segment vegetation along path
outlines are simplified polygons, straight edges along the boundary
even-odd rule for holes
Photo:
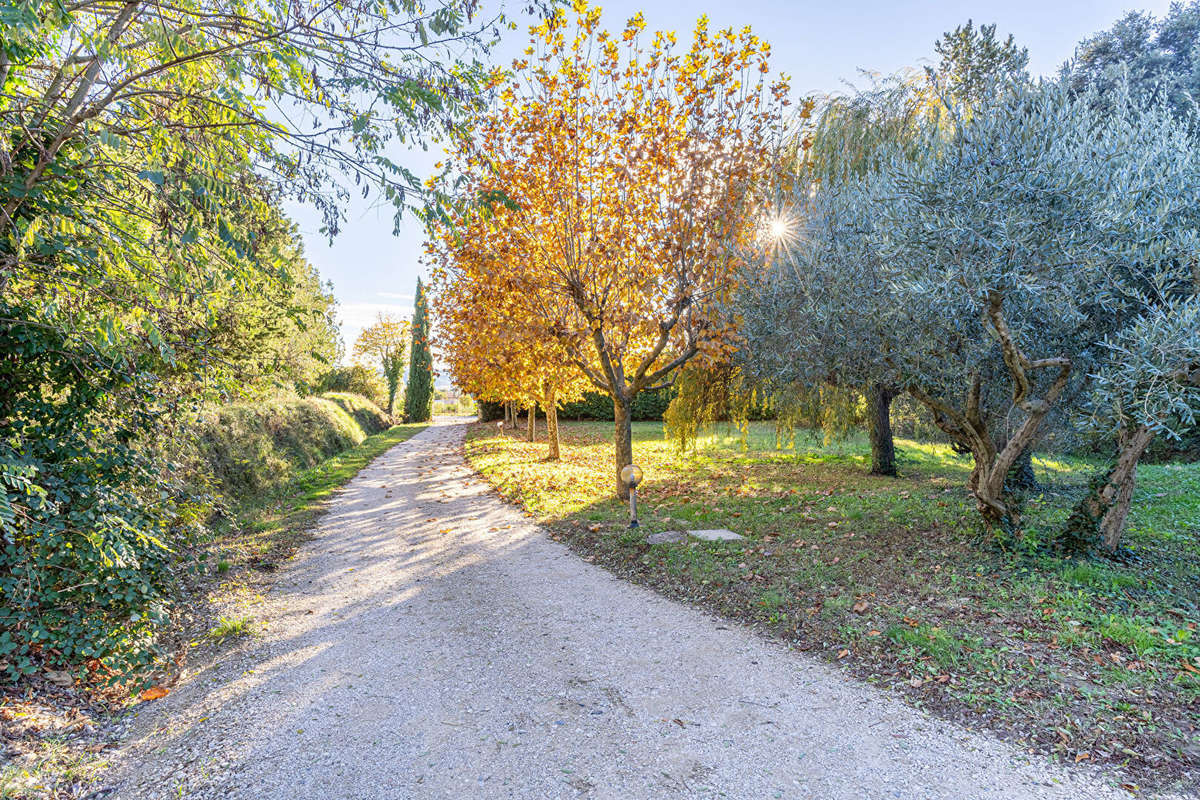
[[[265,635],[222,664],[193,677],[148,711],[114,776],[118,798],[256,798],[578,797],[903,798],[1127,798],[1092,771],[1067,772],[1021,759],[1007,746],[923,715],[870,687],[853,683],[820,663],[618,579],[553,542],[524,515],[499,499],[465,464],[460,453],[465,425],[442,419],[364,469],[335,499],[315,538],[284,573],[265,604]]]

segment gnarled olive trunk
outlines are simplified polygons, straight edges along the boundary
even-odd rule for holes
[[[1126,526],[1136,482],[1136,469],[1140,459],[1153,439],[1154,433],[1148,426],[1142,425],[1120,437],[1117,459],[1105,477],[1081,502],[1072,521],[1078,522],[1081,517],[1093,526],[1101,544],[1109,552],[1115,551],[1119,545]]]
[[[910,387],[910,392],[932,412],[935,423],[957,444],[972,453],[975,462],[967,485],[988,528],[1018,538],[1022,536],[1020,503],[1008,483],[1008,474],[1020,456],[1035,444],[1041,424],[1061,395],[1071,374],[1072,361],[1064,357],[1032,359],[1018,346],[1004,318],[1002,308],[1003,295],[996,290],[987,294],[986,317],[1000,343],[1003,356],[1013,387],[1013,406],[1025,412],[1025,418],[1001,450],[996,450],[983,406],[982,376],[977,372],[972,374],[961,406],[926,392],[920,387]],[[1054,370],[1054,376],[1042,397],[1035,396],[1032,374],[1040,370]]]
[[[1024,449],[1010,469],[1007,478],[1007,485],[1010,490],[1033,490],[1039,487],[1032,463],[1033,447]]]
[[[632,456],[632,433],[631,429],[632,415],[632,397],[622,398],[614,396],[615,450],[615,477],[618,496],[627,501],[629,494],[628,486],[622,481],[620,473],[625,466],[633,463]]]
[[[889,387],[879,383],[871,384],[868,397],[869,431],[871,450],[871,475],[897,476],[893,433],[890,421],[890,407],[895,394]]]

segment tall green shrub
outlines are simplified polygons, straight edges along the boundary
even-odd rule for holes
[[[424,422],[431,418],[434,389],[433,384],[432,359],[429,338],[430,330],[426,297],[423,282],[418,277],[412,332],[411,361],[405,401],[405,419],[411,422]]]
[[[24,310],[0,302],[0,501],[0,682],[8,682],[44,667],[61,668],[89,665],[94,677],[132,675],[153,663],[155,634],[168,622],[168,609],[200,526],[200,507],[179,480],[177,470],[141,445],[162,424],[162,405],[153,401],[154,377],[137,374],[127,359],[112,357],[89,342],[70,339],[53,327],[20,324]],[[54,397],[45,392],[47,385],[61,389]]]
[[[323,375],[317,386],[319,393],[347,393],[359,395],[368,399],[371,403],[382,408],[387,404],[388,389],[377,372],[360,364],[351,365],[334,367]]]

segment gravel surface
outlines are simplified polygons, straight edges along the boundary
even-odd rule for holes
[[[254,613],[268,624],[262,637],[188,679],[165,699],[145,705],[112,779],[119,798],[320,798],[809,798],[820,799],[1129,798],[1098,773],[1024,761],[1007,745],[939,722],[810,658],[617,579],[553,542],[520,512],[502,502],[466,465],[461,455],[462,421],[442,420],[375,461],[340,492],[316,534]]]

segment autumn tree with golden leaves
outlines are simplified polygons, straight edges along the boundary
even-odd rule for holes
[[[497,291],[491,280],[498,267],[487,264],[487,256],[466,244],[475,237],[450,236],[439,242],[439,264],[434,270],[431,299],[437,322],[437,339],[441,355],[460,389],[483,401],[516,402],[529,408],[529,437],[534,440],[538,404],[546,413],[548,458],[556,461],[560,456],[557,416],[558,404],[580,398],[586,385],[582,375],[553,333],[539,326],[540,315],[526,304],[528,296],[520,293]],[[469,221],[467,226],[488,224],[485,218],[477,217]]]
[[[406,363],[406,348],[410,335],[410,322],[395,315],[380,313],[375,322],[363,330],[355,341],[353,354],[356,359],[365,359],[379,366],[386,380],[388,396],[386,412],[391,415],[394,411],[395,400],[400,384],[400,378]]]
[[[680,52],[674,33],[647,33],[640,13],[615,36],[600,28],[600,11],[579,0],[571,13],[561,9],[532,31],[532,44],[500,86],[498,101],[472,133],[455,141],[447,171],[455,175],[462,205],[441,224],[432,249],[435,262],[453,262],[469,251],[487,255],[478,266],[494,296],[517,295],[525,314],[509,322],[551,336],[568,362],[615,403],[616,473],[632,461],[631,410],[637,393],[664,384],[683,363],[720,357],[730,349],[735,322],[721,311],[741,277],[759,215],[761,176],[769,167],[787,84],[767,82],[769,46],[746,29],[709,32],[707,18],[698,20],[691,46]],[[441,302],[452,305],[457,298],[447,291]],[[628,494],[618,477],[618,494]]]

